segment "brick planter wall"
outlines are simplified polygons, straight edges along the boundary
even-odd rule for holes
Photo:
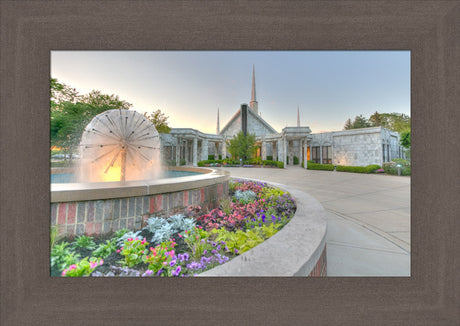
[[[96,235],[109,233],[124,228],[132,230],[139,230],[144,226],[143,222],[151,216],[166,217],[183,212],[188,205],[198,205],[210,209],[217,207],[220,200],[228,197],[228,180],[215,184],[195,189],[181,191],[155,195],[124,198],[54,203],[51,204],[51,226],[58,226],[58,236]]]
[[[327,276],[327,253],[326,244],[322,253],[316,265],[313,269],[308,276],[313,277],[323,277]]]

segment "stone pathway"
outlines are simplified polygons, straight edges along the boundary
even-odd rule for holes
[[[258,168],[221,168],[230,172],[231,176],[260,179],[285,184],[308,193],[317,199],[326,210],[328,223],[327,246],[328,276],[410,276],[410,177],[402,177],[377,174],[366,174],[305,170],[297,166],[284,169]]]

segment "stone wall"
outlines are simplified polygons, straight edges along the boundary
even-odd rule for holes
[[[372,164],[382,165],[382,143],[380,131],[378,132],[364,133],[342,134],[334,135],[333,139],[332,156],[332,163],[336,165],[361,166],[366,166]]]

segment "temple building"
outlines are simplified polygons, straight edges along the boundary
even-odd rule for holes
[[[249,104],[242,104],[229,121],[220,129],[219,108],[217,112],[217,123],[216,134],[208,134],[192,128],[172,128],[169,134],[160,134],[162,155],[163,161],[179,165],[183,164],[197,166],[198,161],[207,160],[209,155],[214,155],[215,159],[231,157],[226,148],[226,142],[242,130],[244,134],[256,134],[256,144],[259,148],[257,154],[264,160],[268,159],[284,162],[284,166],[303,163],[308,160],[324,164],[356,166],[365,166],[371,164],[381,165],[395,158],[404,158],[404,152],[399,142],[400,138],[399,133],[380,127],[376,127],[312,134],[309,126],[301,126],[299,107],[297,111],[297,125],[284,127],[280,133],[259,115],[258,103],[256,94],[255,68],[253,65],[251,100]],[[304,164],[305,169],[308,164]]]

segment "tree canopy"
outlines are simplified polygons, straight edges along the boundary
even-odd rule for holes
[[[149,115],[147,112],[144,112],[144,116],[154,124],[156,129],[159,133],[169,133],[171,129],[168,125],[167,121],[168,117],[163,113],[159,110],[157,110]]]
[[[232,156],[234,158],[246,160],[252,157],[257,149],[255,145],[255,134],[248,134],[245,137],[243,131],[241,131],[227,142],[228,148],[227,146],[228,151]]]
[[[405,148],[410,149],[411,145],[411,131],[405,131],[401,133],[400,142],[401,146],[402,146]]]
[[[356,116],[352,123],[350,118],[346,121],[344,126],[344,130],[372,127],[381,126],[388,129],[401,133],[410,130],[410,123],[411,119],[408,115],[401,113],[380,113],[376,111],[376,112],[369,117],[369,120],[362,115]]]

